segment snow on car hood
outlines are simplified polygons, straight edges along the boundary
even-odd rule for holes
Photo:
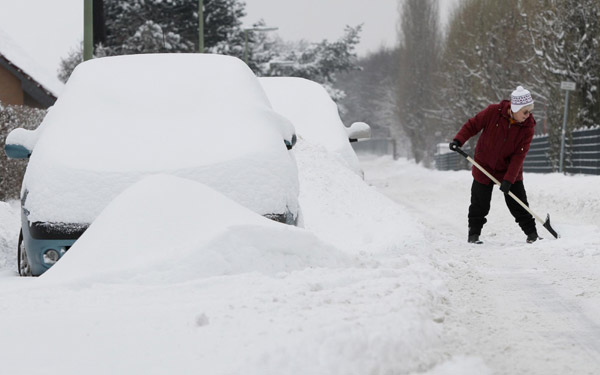
[[[337,105],[331,98],[323,86],[316,82],[302,78],[292,77],[264,77],[259,80],[269,99],[273,108],[279,113],[291,120],[295,127],[298,136],[303,138],[315,145],[321,145],[329,151],[339,155],[350,168],[356,172],[360,171],[359,161],[349,142],[345,126],[340,118]]]
[[[147,175],[158,173],[169,173],[203,182],[258,213],[283,213],[288,207],[293,213],[297,208],[298,180],[295,162],[283,143],[285,138],[290,140],[295,130],[289,121],[273,111],[257,79],[245,64],[238,59],[226,56],[197,54],[172,54],[168,55],[140,55],[103,58],[80,64],[71,77],[64,91],[39,128],[38,139],[25,176],[25,186],[28,191],[26,207],[31,213],[29,221],[91,222],[108,202],[126,187]]]

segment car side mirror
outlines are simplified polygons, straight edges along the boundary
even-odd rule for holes
[[[11,131],[6,138],[4,150],[8,158],[13,159],[25,159],[29,158],[32,152],[33,147],[31,146],[34,142],[35,138],[35,132],[33,131],[21,128],[18,128]]]
[[[5,153],[9,159],[27,159],[31,156],[31,151],[26,148],[25,146],[21,145],[10,144],[6,144],[5,147]]]
[[[371,134],[371,129],[369,125],[363,122],[354,122],[350,127],[346,129],[348,136],[350,142],[355,142],[360,139],[365,139],[370,138]]]
[[[284,140],[284,142],[286,146],[287,150],[291,150],[294,146],[296,144],[297,140],[296,134],[293,134],[291,140],[292,141]]]

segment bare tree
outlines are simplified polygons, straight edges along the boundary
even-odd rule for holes
[[[464,0],[449,24],[440,73],[443,80],[441,91],[446,98],[452,98],[444,120],[444,136],[450,138],[461,123],[482,109],[488,104],[508,97],[511,90],[520,83],[531,91],[536,101],[535,115],[538,122],[537,132],[549,132],[551,142],[550,157],[556,159],[560,142],[564,93],[560,91],[560,82],[566,80],[577,82],[577,89],[572,96],[570,111],[573,115],[568,125],[568,132],[576,127],[596,125],[600,122],[599,90],[600,78],[600,2],[596,0],[508,0],[500,2],[493,0]]]
[[[426,165],[430,165],[432,161],[439,135],[438,131],[439,123],[439,102],[437,94],[437,73],[439,69],[439,52],[441,44],[437,0],[401,0],[399,8],[400,14],[398,72],[397,107],[401,125],[404,131],[411,141],[413,156],[417,162],[422,162]]]
[[[389,49],[383,48],[357,61],[360,69],[340,75],[335,86],[346,92],[346,96],[338,103],[343,109],[342,116],[346,123],[357,121],[365,121],[371,125],[373,137],[389,137],[391,133],[391,127],[397,127],[396,93],[397,59],[397,49]]]
[[[492,103],[509,98],[510,92],[518,85],[525,86],[534,93],[539,108],[543,108],[546,100],[540,93],[543,89],[543,80],[536,79],[536,56],[532,49],[531,22],[527,9],[532,6],[527,3],[533,0],[506,0],[501,2],[492,0],[464,0],[459,7],[449,25],[445,42],[440,75],[443,83],[441,90],[443,97],[450,98],[443,116],[443,138],[450,139],[465,121]]]

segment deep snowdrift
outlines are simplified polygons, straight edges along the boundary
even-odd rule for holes
[[[20,211],[20,202],[16,201],[9,202],[0,202],[0,274],[16,272],[16,252],[18,241],[18,237],[21,224],[19,215]]]
[[[270,275],[311,267],[328,267],[347,266],[351,263],[339,250],[322,242],[310,232],[267,219],[234,202],[220,193],[198,182],[168,175],[155,175],[146,178],[127,189],[110,203],[84,234],[61,260],[40,278],[47,280],[71,281],[80,279],[106,282],[116,280],[122,282],[128,279],[136,283],[148,281],[166,283],[180,282],[215,276],[252,272],[258,272]]]
[[[0,252],[4,265],[0,286],[1,333],[0,350],[4,358],[0,368],[7,373],[124,373],[297,374],[322,374],[409,373],[438,367],[436,372],[459,368],[465,373],[481,374],[486,366],[478,359],[459,356],[450,359],[443,353],[442,338],[447,300],[446,280],[426,244],[420,223],[360,178],[326,150],[301,140],[294,150],[300,170],[300,197],[304,228],[294,228],[266,220],[196,183],[165,176],[151,177],[122,194],[101,215],[77,245],[48,273],[37,279],[16,278],[12,244]],[[7,213],[2,232],[12,239],[17,234],[17,209]]]

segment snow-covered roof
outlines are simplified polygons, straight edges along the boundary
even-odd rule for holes
[[[47,94],[55,98],[59,95],[63,88],[64,84],[57,78],[57,74],[48,70],[45,66],[40,65],[40,62],[36,61],[20,46],[11,39],[9,35],[0,28],[0,60],[2,60],[21,75],[20,79],[26,79],[41,89]]]

